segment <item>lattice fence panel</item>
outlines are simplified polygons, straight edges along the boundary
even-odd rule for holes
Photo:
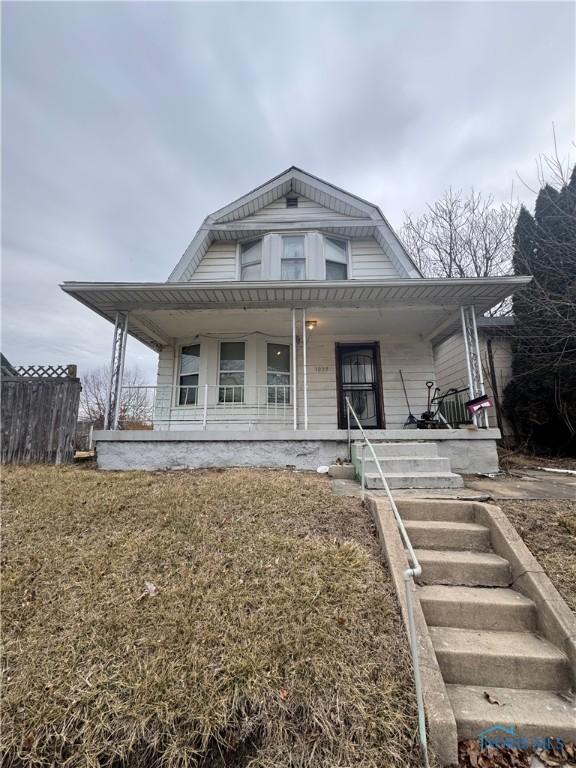
[[[77,378],[77,369],[76,365],[29,365],[27,366],[19,366],[15,368],[18,376],[26,378]]]

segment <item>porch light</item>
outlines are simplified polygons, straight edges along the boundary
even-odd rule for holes
[[[307,320],[306,323],[306,330],[311,331],[315,329],[317,325],[317,320]]]

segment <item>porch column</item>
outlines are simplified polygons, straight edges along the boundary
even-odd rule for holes
[[[121,394],[124,366],[128,325],[128,313],[121,312],[117,312],[115,320],[112,350],[110,368],[110,376],[108,394],[108,398],[104,422],[104,429],[118,429],[121,403]]]
[[[296,311],[293,307],[291,311],[292,317],[292,362],[293,372],[292,376],[293,380],[293,427],[296,432],[297,428],[297,347],[296,324]]]
[[[485,394],[481,361],[474,306],[462,306],[461,311],[462,328],[464,341],[468,374],[470,399],[473,399],[481,395]],[[476,414],[473,416],[475,425],[480,426],[482,421],[485,427],[488,427],[488,416],[484,409],[482,415]]]
[[[306,315],[306,309],[302,309],[303,347],[303,399],[304,421],[304,429],[308,430],[308,403],[307,380],[307,331],[306,324],[307,320]]]

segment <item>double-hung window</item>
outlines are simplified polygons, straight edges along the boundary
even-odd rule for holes
[[[245,342],[220,342],[220,349],[219,392],[219,403],[244,403],[245,360]]]
[[[270,343],[267,346],[267,371],[268,403],[277,404],[290,404],[290,346],[282,344]]]
[[[200,353],[200,344],[182,347],[181,351],[179,387],[179,396],[178,401],[179,405],[195,405],[198,401],[198,388]]]
[[[305,237],[298,234],[298,236],[284,236],[282,239],[282,251],[281,274],[282,280],[290,280],[294,281],[306,279]]]
[[[262,238],[241,244],[240,249],[240,279],[244,281],[261,280],[262,242]]]
[[[335,281],[340,280],[346,280],[348,276],[348,246],[347,241],[325,236],[326,279]]]

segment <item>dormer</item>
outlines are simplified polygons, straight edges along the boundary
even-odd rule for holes
[[[206,281],[327,281],[419,277],[420,273],[378,207],[295,167],[291,167],[283,173],[207,217],[190,245],[169,278],[169,282]]]

